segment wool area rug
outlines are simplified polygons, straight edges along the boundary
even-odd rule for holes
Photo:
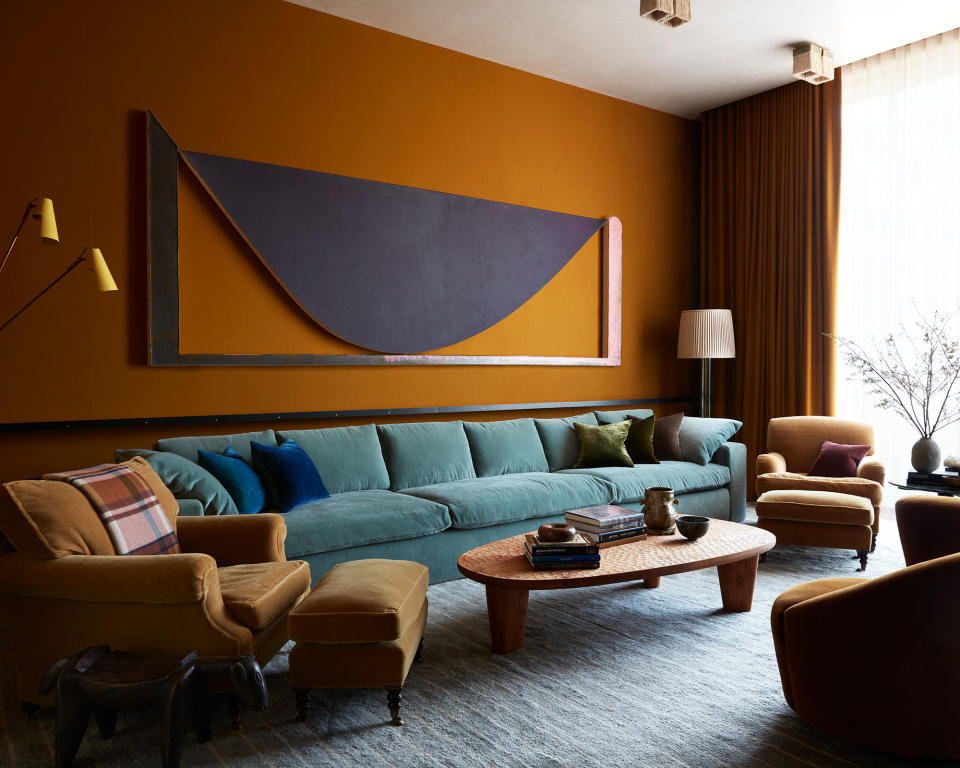
[[[245,712],[243,730],[233,731],[223,705],[215,712],[214,739],[202,745],[188,734],[181,765],[239,768],[349,766],[558,768],[562,767],[687,768],[785,768],[931,765],[869,751],[829,737],[799,720],[784,702],[769,625],[770,606],[781,592],[808,579],[856,575],[852,552],[780,546],[760,566],[751,613],[730,613],[722,610],[716,568],[664,577],[658,590],[625,584],[557,591],[531,592],[524,648],[499,657],[490,653],[484,587],[466,579],[432,586],[423,664],[413,666],[404,690],[403,727],[390,726],[385,694],[379,690],[315,691],[313,713],[306,723],[296,722],[294,696],[286,679],[288,645],[264,670],[271,702],[265,713]],[[75,766],[158,766],[159,742],[154,712],[121,711],[116,736],[103,741],[92,722],[76,759]],[[0,766],[53,766],[53,715],[46,710],[32,723],[10,707],[8,689],[0,725]],[[886,519],[866,574],[872,578],[904,566],[894,521]],[[851,689],[849,706],[861,706]],[[864,674],[884,675],[881,668]]]

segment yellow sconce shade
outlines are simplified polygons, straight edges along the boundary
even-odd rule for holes
[[[94,275],[99,292],[110,292],[118,290],[117,286],[99,248],[89,248],[87,251],[91,269]]]
[[[40,221],[40,234],[43,241],[54,243],[59,243],[58,233],[52,200],[48,198],[38,198],[36,205],[36,209],[32,216]]]

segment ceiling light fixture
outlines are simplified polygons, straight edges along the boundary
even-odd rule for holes
[[[798,79],[817,85],[834,79],[834,56],[833,52],[814,43],[808,43],[793,50],[793,75]]]
[[[691,5],[691,0],[641,0],[640,9],[640,16],[670,27],[677,27],[690,21],[692,16]]]

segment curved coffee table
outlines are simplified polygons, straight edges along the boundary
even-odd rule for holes
[[[693,543],[676,534],[668,536],[650,536],[645,540],[601,549],[601,568],[592,570],[534,571],[523,556],[523,534],[487,544],[464,553],[458,560],[458,568],[464,576],[485,585],[493,653],[505,653],[522,647],[529,590],[566,589],[640,580],[649,588],[659,587],[661,576],[717,566],[723,607],[732,611],[750,611],[759,556],[776,545],[775,535],[753,526],[721,520],[711,520],[709,532]]]

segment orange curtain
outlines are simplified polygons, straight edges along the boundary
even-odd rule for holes
[[[822,334],[835,331],[840,160],[840,71],[833,82],[818,86],[798,82],[705,112],[702,120],[701,243],[701,306],[732,309],[736,338],[736,359],[714,362],[713,413],[743,420],[741,438],[748,447],[748,473],[753,471],[756,455],[764,449],[766,424],[773,416],[834,414],[835,348]]]

